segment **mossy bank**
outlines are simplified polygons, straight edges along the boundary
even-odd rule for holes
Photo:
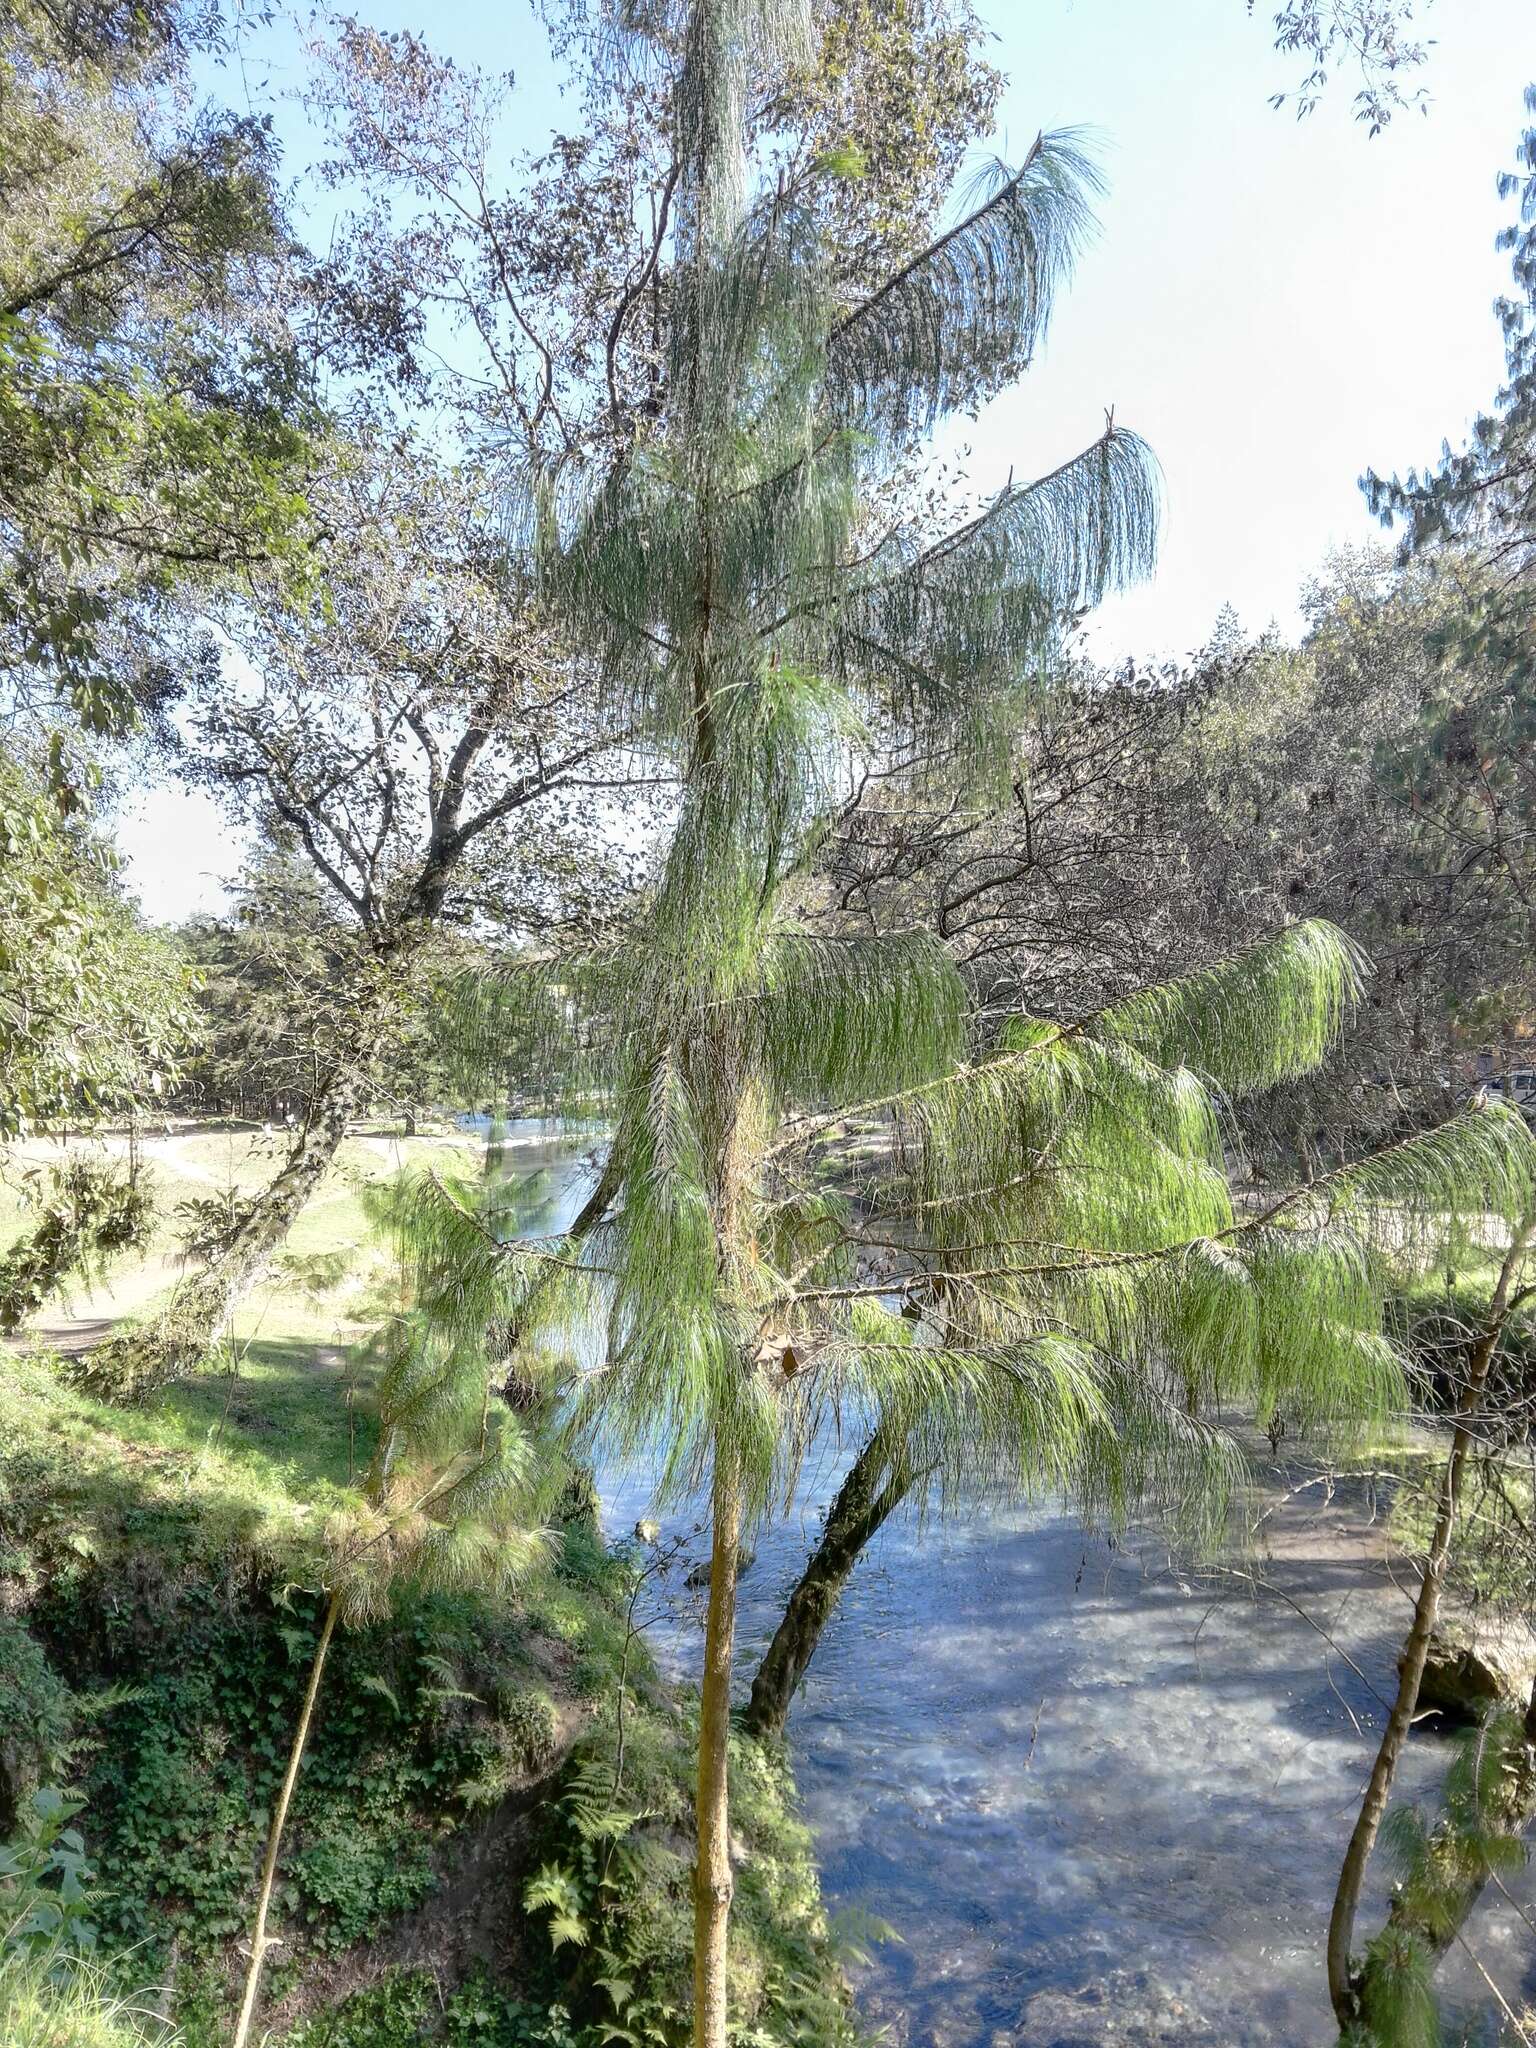
[[[694,1700],[664,1685],[624,1614],[636,1558],[579,1517],[560,1531],[549,1563],[510,1600],[469,1594],[403,1597],[389,1619],[339,1637],[285,1837],[263,2021],[269,2041],[299,2048],[518,2048],[678,2042],[686,2038]],[[208,1387],[147,1415],[125,1417],[62,1387],[46,1361],[0,1359],[0,1817],[12,1832],[37,1784],[77,1785],[87,1802],[78,1821],[97,1875],[91,1909],[109,1976],[166,1987],[154,2000],[192,2048],[226,2040],[272,1802],[283,1769],[317,1633],[319,1543],[327,1488],[295,1439],[288,1464],[253,1423],[207,1428]],[[734,2036],[741,2044],[853,2043],[859,2036],[784,1759],[738,1737],[733,1754],[738,1912],[733,1941]]]

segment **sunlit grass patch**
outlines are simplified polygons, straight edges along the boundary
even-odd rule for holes
[[[313,1554],[325,1515],[346,1496],[324,1476],[297,1487],[300,1436],[282,1439],[285,1452],[262,1456],[239,1430],[219,1430],[208,1406],[159,1403],[139,1410],[110,1407],[63,1385],[48,1357],[0,1354],[0,1542],[10,1554],[14,1535],[28,1553],[10,1555],[10,1568],[53,1574],[163,1537],[181,1571],[198,1559],[228,1561],[235,1556],[255,1567],[296,1571]],[[334,1438],[321,1457],[334,1465]]]
[[[7,2048],[175,2048],[181,2039],[180,2031],[158,2015],[151,1991],[123,1992],[107,1969],[89,1958],[49,1956],[16,1947],[0,1953],[0,2038]]]

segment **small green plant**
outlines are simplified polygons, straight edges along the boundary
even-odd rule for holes
[[[516,1778],[536,1772],[551,1763],[559,1749],[559,1714],[552,1696],[542,1687],[525,1688],[504,1678],[497,1683],[494,1698],[498,1752],[506,1767],[506,1782],[498,1789],[507,1790]]]
[[[548,2006],[509,1996],[481,1971],[471,1975],[455,1994],[444,2000],[436,1979],[427,1971],[391,1971],[374,1984],[300,2024],[285,2037],[281,2048],[532,2048],[586,2048],[587,2036],[574,2028],[567,2010],[557,1999]]]
[[[7,2048],[180,2048],[182,2033],[156,2010],[152,1993],[119,1990],[108,1967],[87,1957],[75,1956],[50,1969],[35,1957],[0,1957],[0,2035]]]
[[[72,1823],[84,1802],[78,1793],[43,1786],[29,1800],[12,1839],[0,1848],[0,2038],[7,2048],[175,2048],[176,2030],[157,2013],[144,1994],[125,1993],[111,1971],[96,1957],[97,1929],[91,1914],[92,1871],[82,1836]]]
[[[56,1955],[88,1952],[96,1947],[97,1931],[88,1909],[89,1887],[94,1874],[87,1862],[83,1839],[71,1823],[85,1802],[80,1795],[50,1787],[38,1788],[20,1817],[17,1835],[0,1849],[0,1950]]]

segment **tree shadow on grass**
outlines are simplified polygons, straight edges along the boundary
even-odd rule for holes
[[[244,1342],[230,1367],[198,1375],[168,1387],[155,1405],[161,1420],[173,1423],[189,1445],[211,1445],[228,1457],[280,1480],[300,1498],[318,1482],[344,1487],[362,1478],[378,1437],[371,1374],[346,1347],[283,1337]]]

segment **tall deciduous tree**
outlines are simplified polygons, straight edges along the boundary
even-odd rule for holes
[[[178,703],[171,739],[181,771],[309,873],[282,916],[297,942],[283,955],[289,1017],[298,1019],[310,1066],[295,1142],[270,1185],[242,1206],[218,1250],[180,1281],[160,1315],[95,1349],[78,1370],[101,1393],[139,1395],[195,1367],[329,1168],[350,1119],[401,1064],[447,958],[475,932],[523,935],[568,921],[590,930],[616,909],[642,821],[633,814],[656,780],[593,694],[591,667],[518,579],[481,475],[447,468],[407,442],[359,445],[313,500],[328,524],[323,583],[299,599],[283,579],[248,578],[244,594],[208,598],[194,619],[151,646],[148,690]],[[314,912],[301,935],[303,900]]]
[[[613,446],[665,403],[679,165],[672,74],[634,67],[619,94],[609,93],[603,10],[544,0],[553,51],[581,116],[532,149],[512,78],[453,62],[415,33],[388,34],[345,18],[318,58],[307,105],[329,144],[320,172],[344,209],[331,254],[321,272],[321,330],[340,360],[370,372],[396,405],[452,420],[464,446],[533,449],[549,460]],[[793,65],[748,60],[743,116],[766,166],[826,218],[826,262],[850,300],[928,241],[964,153],[990,130],[1002,79],[983,59],[984,31],[967,0],[816,0],[807,46]],[[833,179],[815,174],[833,162],[855,175]]]

